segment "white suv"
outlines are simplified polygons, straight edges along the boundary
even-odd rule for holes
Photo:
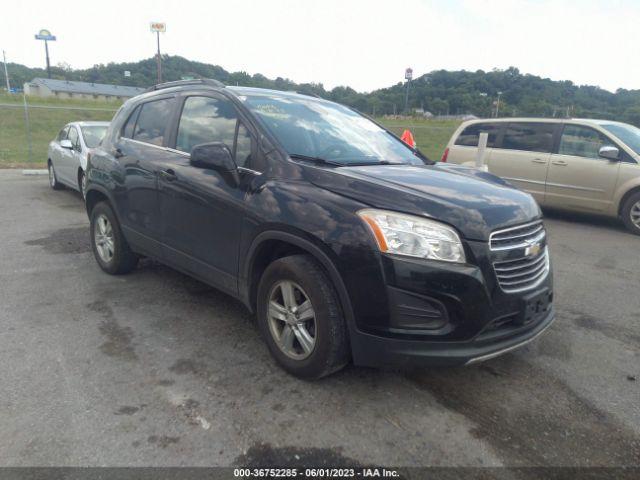
[[[451,138],[441,160],[459,164],[474,165],[480,132],[488,132],[488,139],[485,162],[490,171],[533,195],[539,204],[563,209],[590,212],[621,217],[630,231],[640,235],[640,129],[628,124],[608,120],[512,118],[508,119],[475,120],[462,123]]]

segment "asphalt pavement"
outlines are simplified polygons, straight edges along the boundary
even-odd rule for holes
[[[50,190],[45,176],[23,176],[21,172],[0,169],[0,466],[211,466],[285,464],[298,461],[313,465],[364,464],[403,466],[640,466],[640,238],[627,233],[616,220],[547,212],[547,225],[554,268],[557,321],[541,338],[525,348],[474,367],[412,370],[381,370],[353,367],[314,383],[288,376],[274,364],[252,318],[239,302],[195,280],[147,259],[130,275],[114,277],[100,271],[90,250],[87,218],[79,193]]]

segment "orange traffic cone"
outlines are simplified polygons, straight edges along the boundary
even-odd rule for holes
[[[406,129],[405,129],[403,133],[402,132],[401,140],[414,149],[416,145],[414,138],[410,130]]]

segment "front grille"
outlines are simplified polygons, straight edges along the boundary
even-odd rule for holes
[[[494,251],[499,250],[506,250],[526,247],[533,243],[541,242],[545,237],[545,232],[544,227],[541,221],[533,222],[517,226],[496,231],[490,235],[490,249]]]
[[[545,278],[549,271],[549,258],[546,246],[538,255],[533,257],[529,256],[516,259],[497,262],[494,263],[494,268],[500,286],[505,293],[512,293],[522,291],[534,288],[540,284]]]

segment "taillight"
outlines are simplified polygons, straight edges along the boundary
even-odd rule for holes
[[[447,160],[449,152],[449,148],[447,147],[444,151],[441,160],[441,162],[447,162]]]

